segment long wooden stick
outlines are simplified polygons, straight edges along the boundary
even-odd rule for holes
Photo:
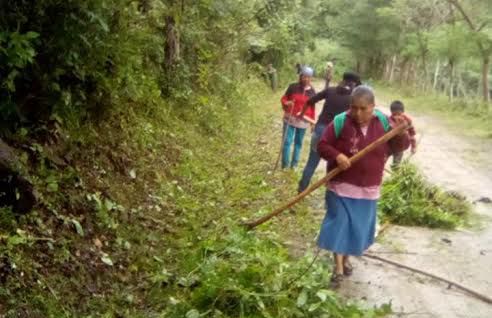
[[[410,271],[418,273],[449,284],[450,286],[454,286],[461,290],[466,292],[483,301],[489,304],[492,304],[492,298],[480,293],[473,290],[458,283],[451,281],[447,279],[422,270],[411,267],[382,257],[372,254],[367,253],[363,255],[364,257],[381,261],[392,265],[397,267],[406,269]]]
[[[282,128],[283,133],[282,136],[280,148],[276,161],[274,166],[273,171],[274,173],[277,169],[282,155],[283,148],[284,142],[285,144],[286,135],[286,131]]]
[[[252,229],[257,226],[264,223],[274,217],[296,204],[309,194],[343,171],[341,168],[337,167],[329,172],[325,177],[316,182],[300,193],[288,202],[283,205],[272,212],[256,220],[243,223],[248,229]],[[387,133],[350,158],[349,159],[351,164],[355,163],[367,154],[388,141],[408,128],[408,124],[404,123],[398,126]]]

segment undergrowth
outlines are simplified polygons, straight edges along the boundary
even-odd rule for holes
[[[209,122],[189,120],[194,114],[171,115],[161,104],[159,110],[127,111],[96,125],[88,125],[64,132],[69,137],[65,143],[69,166],[59,167],[51,161],[53,150],[49,144],[35,144],[27,156],[32,181],[39,193],[40,205],[29,216],[14,216],[9,209],[1,209],[0,248],[0,316],[11,317],[342,317],[376,317],[389,311],[389,306],[376,309],[364,309],[339,299],[333,291],[327,290],[330,270],[329,261],[319,262],[305,275],[293,281],[313,257],[308,255],[299,259],[290,255],[284,243],[296,236],[313,234],[313,218],[302,204],[281,219],[261,227],[261,231],[248,233],[238,226],[239,222],[266,212],[295,192],[295,178],[287,173],[270,173],[279,141],[273,137],[281,127],[271,126],[278,114],[278,96],[267,95],[255,82],[244,83],[243,90],[256,89],[260,94],[257,99],[242,98],[228,107],[219,102],[203,117]],[[238,87],[238,96],[247,96]]]
[[[429,183],[418,170],[417,167],[409,163],[404,163],[398,169],[394,170],[390,177],[383,183],[381,198],[379,202],[379,209],[383,219],[399,225],[407,225],[424,226],[434,228],[438,228],[453,229],[467,222],[471,209],[470,205],[465,198],[455,193],[445,192],[438,187]]]
[[[329,279],[329,271],[323,263],[317,261],[304,277],[299,277],[308,266],[313,256],[307,255],[299,260],[293,260],[286,249],[280,244],[280,238],[272,232],[267,233],[269,237],[259,237],[253,233],[248,233],[241,229],[233,228],[220,239],[204,240],[191,256],[194,261],[189,264],[196,267],[185,272],[184,276],[172,278],[178,282],[174,284],[175,292],[168,299],[170,307],[167,311],[169,317],[318,317],[377,317],[389,312],[390,306],[384,306],[378,309],[363,310],[356,306],[347,304],[340,300],[335,291],[327,289],[327,283]],[[159,277],[167,281],[171,279],[169,275]]]

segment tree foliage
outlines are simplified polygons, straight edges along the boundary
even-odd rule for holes
[[[492,45],[491,7],[488,1],[452,0],[360,0],[348,6],[346,1],[294,0],[217,1],[213,0],[138,0],[69,1],[49,0],[4,0],[0,4],[0,119],[13,130],[22,123],[45,121],[54,113],[75,122],[107,116],[112,108],[155,107],[174,103],[213,112],[213,107],[204,96],[216,95],[223,103],[232,104],[229,92],[234,92],[236,83],[249,75],[258,74],[261,65],[272,63],[278,68],[291,68],[294,62],[311,63],[321,73],[326,60],[332,60],[346,68],[355,68],[367,78],[372,77],[446,91],[450,96],[475,94],[482,83],[487,83]]]
[[[381,1],[377,0],[356,1],[349,9],[344,1],[331,1],[324,5],[324,14],[332,17],[327,25],[336,30],[331,32],[332,38],[351,50],[355,59],[354,64],[361,73],[390,81],[397,81],[406,85],[414,85],[425,90],[433,88],[445,91],[451,97],[458,95],[463,96],[474,95],[481,82],[483,88],[481,94],[487,101],[489,93],[484,84],[488,84],[489,62],[490,64],[491,14],[492,6],[486,1],[452,0],[434,0],[430,1],[402,0]]]
[[[245,77],[251,68],[246,63],[272,63],[279,67],[291,62],[290,57],[311,41],[312,35],[302,15],[311,9],[305,1],[288,1],[284,0],[226,1],[202,0],[198,1],[118,0],[61,1],[55,0],[7,0],[0,3],[0,68],[1,88],[0,116],[4,123],[9,122],[14,129],[19,123],[46,120],[54,113],[73,120],[83,120],[107,115],[110,109],[124,106],[149,105],[176,103],[202,107],[204,95],[215,94],[230,102],[227,92],[234,91],[235,83]]]

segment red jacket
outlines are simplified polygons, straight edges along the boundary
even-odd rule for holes
[[[305,104],[311,97],[315,95],[315,90],[310,86],[304,87],[299,83],[292,83],[288,88],[284,95],[282,96],[281,101],[285,114],[295,116],[302,111]],[[306,111],[305,111],[304,115],[314,120],[315,118],[315,110],[314,105],[310,105]],[[293,101],[294,103],[293,107],[286,106],[287,101]]]
[[[416,137],[415,139],[416,133],[415,128],[414,128],[411,117],[403,113],[403,114],[400,115],[407,121],[410,126],[410,127],[407,131],[408,135],[409,135],[411,147],[414,148],[416,147]],[[394,125],[396,123],[395,116],[391,115],[393,116],[390,116],[390,123]]]
[[[336,157],[341,153],[345,154],[349,158],[385,134],[383,126],[379,119],[374,115],[368,126],[366,134],[364,137],[359,125],[350,117],[350,112],[347,112],[347,116],[343,127],[338,138],[336,137],[333,122],[328,125],[323,134],[317,148],[318,152],[323,159],[335,161]],[[408,148],[409,144],[409,138],[407,133],[403,135],[395,137],[385,144],[375,149],[350,167],[333,178],[333,181],[349,183],[361,187],[376,186],[382,183],[383,170],[387,159],[392,153],[401,152]]]

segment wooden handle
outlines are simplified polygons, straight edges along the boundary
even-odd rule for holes
[[[328,174],[318,181],[313,184],[286,203],[272,212],[256,220],[243,223],[248,229],[252,229],[278,215],[287,209],[291,207],[300,201],[309,194],[343,171],[341,168],[337,167],[329,172]],[[356,154],[348,159],[352,164],[358,161],[367,154],[388,141],[408,128],[408,124],[404,123],[391,130]]]

